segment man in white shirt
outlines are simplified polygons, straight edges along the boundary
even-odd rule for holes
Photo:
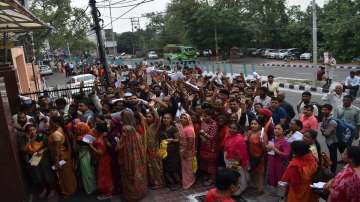
[[[279,85],[278,83],[274,81],[274,76],[272,75],[268,75],[268,80],[263,86],[267,87],[269,96],[272,97],[277,97],[277,95],[279,91]]]
[[[311,101],[311,96],[312,96],[310,92],[308,91],[306,91],[302,93],[302,100],[298,103],[297,108],[298,114],[302,114],[305,106],[308,105],[312,105],[314,109],[313,110],[314,115],[317,117],[319,116],[319,110],[316,103],[312,102]]]
[[[271,98],[267,95],[268,93],[268,89],[266,87],[262,87],[260,88],[259,89],[259,95],[254,98],[254,106],[257,103],[261,103],[264,108],[270,108],[271,104]]]
[[[360,84],[359,78],[355,76],[355,72],[353,71],[351,71],[349,76],[346,78],[345,83],[346,88],[350,90],[349,95],[350,95],[354,98],[356,98],[357,92],[359,88],[359,82]]]
[[[342,106],[343,104],[343,96],[344,98],[343,88],[342,84],[339,83],[335,85],[335,89],[330,92],[322,97],[322,100],[327,102],[333,106],[334,108],[334,109]]]

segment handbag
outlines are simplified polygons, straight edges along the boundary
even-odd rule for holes
[[[333,178],[334,176],[334,174],[330,172],[330,167],[332,163],[330,159],[325,152],[321,152],[321,157],[320,155],[321,161],[321,165],[319,165],[318,169],[313,178],[313,182],[326,182]]]
[[[167,150],[168,141],[166,140],[162,140],[160,143],[160,147],[158,151],[158,155],[161,159],[165,159],[167,156],[168,155]]]

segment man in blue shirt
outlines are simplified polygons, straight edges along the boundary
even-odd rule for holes
[[[287,112],[283,108],[279,106],[280,102],[280,100],[276,97],[272,97],[271,101],[271,105],[270,109],[272,112],[272,117],[274,124],[278,124],[287,125],[288,121],[288,116]]]

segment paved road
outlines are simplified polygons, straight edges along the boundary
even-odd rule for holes
[[[271,74],[277,77],[291,78],[298,79],[315,80],[316,76],[317,68],[293,67],[275,67],[271,66],[267,67],[261,65],[271,63],[280,64],[311,64],[306,61],[295,61],[288,63],[282,60],[277,60],[255,57],[246,57],[238,60],[234,63],[230,63],[224,62],[217,63],[213,61],[209,61],[201,57],[198,61],[203,70],[209,72],[213,72],[219,69],[224,72],[229,73],[238,73],[242,72],[244,73],[251,74],[254,70],[261,75],[267,75]],[[351,70],[347,69],[334,69],[334,81],[338,81],[340,82],[345,80]],[[136,62],[139,63],[141,59],[133,59],[131,60],[124,60],[124,64],[132,64]],[[161,59],[159,60],[151,60],[148,62],[161,61],[165,61]],[[246,64],[246,68],[244,68],[244,64]],[[348,66],[347,64],[343,66]]]
[[[251,74],[254,70],[261,75],[267,75],[271,74],[277,77],[291,78],[298,79],[315,80],[316,76],[317,68],[293,67],[286,67],[266,66],[262,66],[262,64],[270,63],[285,64],[289,64],[282,61],[275,60],[271,60],[260,58],[245,58],[239,61],[240,64],[220,64],[204,62],[201,63],[204,71],[213,71],[219,69],[227,73],[238,73],[242,72],[244,73]],[[352,70],[346,69],[334,69],[334,81],[340,81],[338,82],[344,81],[349,74]],[[244,68],[244,64],[246,64],[246,68]]]

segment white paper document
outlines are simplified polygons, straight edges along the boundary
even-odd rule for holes
[[[326,183],[324,182],[319,182],[315,183],[314,182],[311,186],[310,184],[310,187],[319,189],[323,189],[325,187]]]
[[[96,138],[89,134],[86,134],[82,139],[83,142],[91,144],[96,140]]]

